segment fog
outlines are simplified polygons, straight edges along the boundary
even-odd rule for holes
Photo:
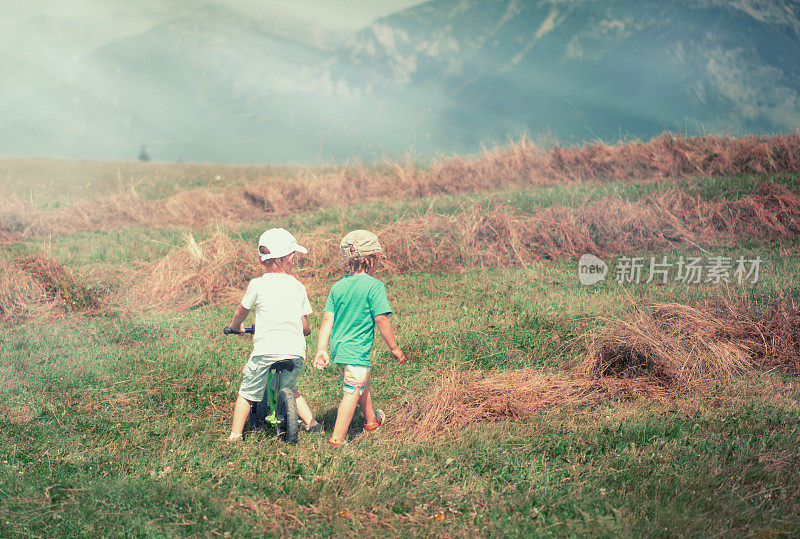
[[[412,0],[372,2],[313,0],[287,2],[275,0],[156,1],[82,0],[75,1],[1,2],[0,9],[0,57],[4,58],[0,80],[0,155],[34,155],[110,159],[132,159],[144,144],[155,159],[245,162],[260,161],[307,162],[336,160],[359,150],[353,146],[357,137],[344,132],[355,104],[321,78],[326,57],[357,30],[384,16],[421,2]]]
[[[442,154],[471,153],[527,135],[545,144],[652,137],[663,131],[737,134],[793,131],[800,123],[800,14],[784,8],[783,0],[741,0],[737,2],[675,0],[667,5],[656,0],[593,2],[576,0],[502,1],[452,0],[420,1],[148,0],[41,0],[22,3],[0,0],[0,156],[47,156],[92,159],[136,159],[143,145],[154,160],[241,163],[335,163],[416,157],[427,161]]]

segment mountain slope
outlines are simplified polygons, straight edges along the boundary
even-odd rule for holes
[[[6,64],[17,76],[0,84],[0,154],[132,158],[145,143],[156,159],[243,162],[307,162],[396,157],[411,149],[422,155],[476,152],[484,145],[502,144],[526,131],[535,138],[571,143],[600,138],[611,141],[626,137],[648,138],[665,130],[694,132],[763,133],[795,131],[800,125],[800,3],[796,0],[536,0],[436,0],[376,21],[333,49],[316,49],[306,39],[287,37],[286,26],[268,14],[250,18],[217,2],[180,0],[167,4],[153,0],[137,8],[112,0],[99,9],[97,0],[81,0],[88,18],[51,11],[48,16],[22,20],[12,13],[5,28],[12,33],[47,29],[44,51],[28,42],[27,55],[10,54]]]
[[[535,134],[551,133],[574,140],[596,137],[616,139],[620,133],[647,137],[662,130],[693,129],[757,131],[794,130],[800,123],[800,28],[798,2],[642,1],[621,0],[604,2],[546,0],[537,2],[516,1],[438,0],[381,21],[352,38],[329,69],[346,81],[369,80],[374,92],[393,92],[400,89],[428,87],[432,94],[448,96],[449,106],[441,115],[462,129],[480,130],[491,139],[525,129]]]

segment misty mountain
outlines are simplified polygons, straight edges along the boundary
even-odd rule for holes
[[[202,2],[186,3],[180,8],[156,11],[116,39],[100,39],[81,54],[65,69],[49,69],[46,64],[39,69],[42,82],[32,93],[8,100],[9,105],[0,109],[3,128],[13,135],[3,145],[17,146],[16,154],[49,154],[86,157],[133,157],[141,144],[149,144],[160,158],[229,161],[254,159],[254,155],[237,154],[235,145],[252,137],[279,116],[282,124],[296,103],[281,99],[274,89],[300,65],[314,65],[324,60],[322,52],[304,43],[273,34],[263,22],[256,22],[223,6]],[[66,32],[61,20],[39,17],[25,22],[28,26]],[[104,21],[113,27],[117,19]],[[38,75],[34,64],[31,75]]]
[[[437,0],[378,22],[349,40],[329,69],[345,81],[367,80],[372,94],[419,92],[424,88],[439,104],[435,114],[444,125],[457,130],[460,149],[474,150],[478,143],[502,142],[522,131],[570,142],[599,138],[612,141],[626,136],[649,137],[663,131],[752,133],[796,130],[800,124],[800,1],[655,0],[573,1],[556,0],[522,1]]]
[[[294,23],[268,13],[252,17],[226,2],[181,0],[130,4],[117,0],[82,0],[67,7],[53,0],[45,15],[27,16],[23,8],[13,8],[0,20],[6,77],[0,78],[0,155],[52,155],[88,158],[134,158],[145,144],[155,159],[234,162],[324,162],[399,156],[410,149],[420,156],[474,152],[528,132],[533,138],[571,143],[600,138],[611,142],[623,137],[648,138],[665,130],[695,133],[724,132],[735,134],[795,131],[800,125],[800,2],[796,0],[611,0],[604,2],[584,0],[436,0],[384,18],[344,39],[330,38],[310,27],[292,31]]]

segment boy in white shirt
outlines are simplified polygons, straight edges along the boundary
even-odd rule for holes
[[[289,359],[296,365],[292,372],[284,371],[280,377],[281,387],[272,389],[277,392],[284,388],[292,389],[296,398],[298,414],[307,430],[322,431],[321,426],[315,419],[304,397],[294,389],[305,358],[305,337],[311,333],[307,315],[312,312],[305,287],[291,274],[295,252],[308,253],[307,249],[299,245],[291,233],[281,228],[272,228],[261,235],[259,242],[259,257],[266,270],[264,275],[250,281],[245,294],[233,317],[230,327],[233,332],[245,334],[241,326],[252,308],[256,308],[253,350],[244,369],[244,375],[235,406],[229,441],[241,440],[244,426],[250,412],[251,402],[260,402],[264,398],[269,367],[277,361]]]

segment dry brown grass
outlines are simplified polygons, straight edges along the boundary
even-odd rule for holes
[[[724,299],[694,307],[677,304],[658,305],[653,309],[636,308],[627,318],[615,320],[608,326],[588,336],[587,356],[584,362],[576,368],[576,372],[591,379],[598,379],[610,376],[624,378],[649,378],[666,387],[680,387],[695,388],[735,378],[756,369],[765,370],[777,369],[794,374],[800,373],[800,313],[795,305],[786,300],[777,301],[767,312],[759,315],[737,302]]]
[[[255,244],[232,238],[224,229],[218,229],[209,239],[199,242],[190,234],[184,234],[183,244],[158,261],[140,264],[132,270],[124,270],[122,276],[114,274],[113,278],[126,281],[127,285],[110,294],[109,301],[113,308],[128,312],[147,310],[187,310],[209,305],[232,304],[239,302],[249,280],[264,273],[264,267],[259,263]],[[300,236],[301,243],[309,248],[309,253],[297,259],[296,276],[304,282],[311,294],[318,290],[325,278],[336,273],[340,266],[338,257],[338,240],[324,239],[318,236]],[[103,280],[105,276],[99,275],[94,280]]]
[[[618,320],[611,327],[603,329],[590,339],[585,362],[576,371],[592,379],[610,376],[622,378],[649,378],[666,387],[694,387],[707,385],[722,380],[729,380],[751,371],[756,367],[753,357],[760,343],[748,324],[738,319],[722,319],[709,310],[677,304],[659,305],[654,311],[638,309],[627,320]]]
[[[172,310],[187,310],[211,304],[233,303],[241,299],[241,291],[250,279],[264,272],[257,260],[255,250],[242,241],[230,238],[226,233],[219,231],[206,241],[199,243],[189,234],[185,235],[183,245],[157,262],[139,265],[130,277],[130,286],[120,291],[119,297],[112,301],[117,308],[130,311],[157,308]]]
[[[63,313],[58,297],[48,296],[44,287],[33,277],[16,264],[7,262],[0,264],[0,315],[3,321],[25,320],[46,317],[59,310]]]
[[[108,230],[133,225],[153,227],[186,226],[199,226],[213,222],[238,221],[262,217],[263,213],[247,202],[241,195],[241,190],[216,193],[201,189],[186,191],[167,198],[153,201],[144,199],[137,194],[133,187],[129,188],[101,201],[91,202],[79,202],[47,214],[29,209],[25,235],[60,234],[84,230]]]
[[[479,371],[466,372],[451,369],[442,373],[438,382],[431,388],[418,395],[406,398],[397,411],[391,427],[393,432],[401,436],[411,436],[417,439],[427,439],[457,431],[469,423],[523,418],[545,410],[596,404],[607,399],[640,396],[655,398],[665,398],[667,394],[663,388],[643,380],[628,380],[613,378],[589,379],[569,376],[545,375],[532,369],[526,369],[490,374]]]
[[[491,151],[478,158],[456,158],[440,161],[417,181],[417,192],[424,194],[464,192],[510,184],[544,184],[568,182],[609,181],[662,178],[678,178],[698,174],[708,175],[759,174],[800,170],[800,134],[766,137],[731,138],[718,136],[686,137],[666,133],[645,143],[636,141],[611,145],[596,143],[574,148],[557,147],[550,151],[541,150],[524,138],[517,144],[507,149]]]
[[[715,303],[694,307],[677,304],[658,305],[652,309],[636,308],[626,319],[615,319],[609,326],[587,335],[586,359],[569,372],[561,375],[544,375],[530,368],[493,374],[471,371],[445,370],[434,386],[420,394],[406,397],[397,411],[391,428],[396,435],[420,439],[431,438],[457,431],[469,423],[523,418],[547,410],[596,404],[605,400],[640,396],[664,400],[676,391],[701,392],[707,390],[711,384],[733,380],[755,370],[780,370],[794,374],[800,373],[800,310],[794,305],[782,299],[760,316],[740,303],[722,299]]]
[[[583,253],[606,254],[625,252],[655,252],[676,247],[723,245],[739,239],[794,236],[800,233],[800,194],[781,184],[767,181],[753,194],[737,200],[711,202],[694,198],[675,190],[629,202],[618,198],[598,201],[576,209],[560,207],[548,208],[532,216],[519,216],[504,207],[484,213],[474,206],[452,215],[431,214],[418,218],[401,220],[378,232],[387,254],[386,265],[389,271],[403,272],[460,270],[464,268],[522,266],[536,260],[575,258]],[[184,245],[157,262],[140,264],[132,271],[119,271],[107,276],[94,275],[98,288],[111,288],[109,304],[124,310],[155,309],[183,310],[211,304],[225,303],[238,294],[250,279],[263,271],[255,258],[255,246],[229,236],[221,228],[214,236],[198,245],[190,234],[186,236]],[[327,279],[341,273],[337,237],[316,233],[298,235],[300,242],[309,248],[309,254],[298,258],[297,274],[314,292]],[[3,300],[13,312],[15,301],[5,295]],[[125,283],[124,287],[108,284],[116,281]]]
[[[694,174],[712,175],[753,174],[798,170],[800,166],[800,134],[766,137],[755,137],[731,138],[722,136],[686,137],[666,133],[646,143],[634,142],[612,146],[601,144],[591,144],[575,149],[555,149],[550,155],[550,168],[568,178],[577,178],[585,180],[595,180],[607,178],[628,179],[647,177],[682,177]]]
[[[421,218],[401,220],[378,232],[386,251],[385,267],[392,272],[449,271],[466,268],[522,266],[536,260],[575,258],[584,253],[604,254],[626,252],[657,251],[677,247],[722,244],[744,238],[792,236],[800,231],[800,194],[773,182],[765,182],[756,193],[739,200],[711,202],[695,199],[677,191],[654,195],[633,203],[618,199],[604,200],[577,209],[549,208],[533,216],[520,217],[503,208],[486,213],[474,207],[453,215],[428,215]],[[252,278],[263,271],[256,261],[254,246],[221,232],[199,245],[188,235],[186,244],[158,262],[141,265],[131,278],[133,285],[121,303],[130,307],[184,309],[227,301]],[[327,279],[341,273],[337,237],[316,234],[298,234],[299,242],[309,248],[309,254],[297,258],[297,275],[313,292]]]
[[[0,189],[0,243],[14,242],[19,240],[31,224],[30,220],[33,212],[26,203],[14,195],[5,191],[4,189]]]
[[[99,309],[98,297],[57,262],[47,256],[35,255],[8,261],[0,262],[0,316],[4,322],[33,319],[43,319],[68,312],[93,312]]]
[[[96,202],[79,202],[52,212],[41,212],[12,197],[0,207],[0,232],[28,235],[56,234],[81,230],[104,230],[132,224],[147,226],[201,226],[213,222],[238,221],[272,215],[315,210],[319,208],[381,200],[402,199],[437,194],[450,194],[497,188],[503,186],[521,186],[573,182],[587,182],[684,177],[695,174],[758,174],[800,170],[800,134],[733,139],[722,137],[689,138],[666,134],[646,143],[636,142],[615,145],[587,144],[580,148],[543,150],[532,145],[525,139],[510,148],[488,152],[481,157],[444,159],[424,171],[409,163],[395,163],[379,168],[356,166],[318,173],[311,169],[292,179],[254,180],[244,186],[221,191],[194,189],[160,200],[144,200],[131,186],[109,198]]]
[[[389,267],[402,271],[437,270],[469,267],[522,265],[533,260],[574,258],[584,253],[602,254],[662,250],[674,247],[719,244],[747,238],[792,236],[800,233],[800,194],[781,184],[767,181],[753,194],[738,200],[711,202],[691,197],[677,190],[650,196],[633,203],[618,198],[599,201],[576,209],[556,207],[546,209],[533,216],[520,217],[503,208],[481,213],[476,207],[454,215],[433,215],[397,222],[378,234],[387,251]]]

